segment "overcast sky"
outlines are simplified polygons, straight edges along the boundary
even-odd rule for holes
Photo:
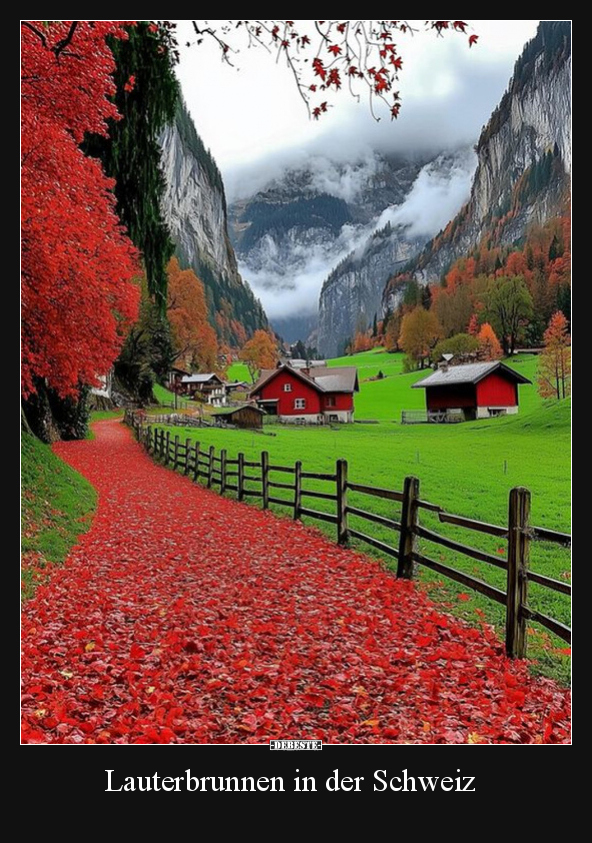
[[[441,39],[431,32],[400,36],[399,51],[405,61],[399,85],[403,101],[400,119],[391,122],[386,114],[380,123],[373,122],[366,103],[356,104],[345,91],[337,105],[318,122],[309,119],[289,71],[262,50],[243,50],[236,58],[237,69],[221,62],[218,48],[207,40],[200,46],[182,47],[178,72],[184,96],[198,131],[221,167],[231,196],[238,191],[245,174],[282,167],[301,158],[308,150],[350,157],[365,146],[389,150],[451,146],[474,141],[507,86],[513,66],[525,42],[535,34],[538,20],[493,21],[471,20],[470,25],[479,38],[478,44],[470,49],[467,38],[452,33]],[[180,44],[196,39],[189,21],[178,21]]]

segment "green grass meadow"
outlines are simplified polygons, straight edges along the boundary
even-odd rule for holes
[[[78,536],[89,529],[95,509],[97,496],[91,484],[54,454],[50,447],[29,434],[23,433],[21,445],[21,499],[22,521],[22,598],[26,599],[32,596],[37,585],[44,579],[49,567],[63,563],[71,547],[76,543]]]
[[[535,388],[537,357],[524,354],[513,359],[510,364],[534,383],[520,387],[520,411],[517,416],[452,425],[400,425],[401,409],[424,409],[424,391],[410,387],[427,372],[402,373],[402,355],[375,350],[330,361],[330,366],[357,365],[362,389],[356,397],[356,420],[372,420],[379,423],[315,427],[293,427],[273,423],[265,425],[264,434],[237,430],[176,428],[181,439],[199,440],[202,447],[226,448],[230,459],[241,450],[251,460],[267,449],[272,464],[289,465],[302,459],[304,471],[332,472],[338,457],[348,459],[350,481],[401,490],[406,475],[419,477],[421,497],[454,513],[502,525],[507,522],[508,494],[513,486],[526,486],[532,493],[532,524],[570,533],[570,402],[542,402]],[[449,610],[477,623],[484,621],[495,624],[502,635],[504,609],[488,599],[423,568],[420,579],[433,598]],[[529,629],[529,654],[534,670],[568,681],[570,665],[567,645],[534,623]],[[505,571],[465,557],[421,539],[422,553],[505,589]],[[549,576],[570,581],[570,550],[546,543],[532,543],[531,568]],[[459,541],[496,554],[505,551],[505,541],[444,524],[432,513],[421,512],[421,523]],[[534,608],[570,624],[570,598],[530,583],[529,602]],[[349,501],[353,506],[398,519],[400,505],[350,492]],[[388,529],[350,516],[350,526],[397,547],[398,535]],[[332,512],[333,503],[305,497],[305,507]],[[312,491],[334,491],[327,483],[306,480],[305,488]],[[244,379],[242,364],[233,365],[228,377]],[[333,537],[335,527],[315,520],[312,524]],[[375,556],[381,553],[355,541],[351,545]],[[387,376],[381,381],[367,381],[381,370]],[[275,489],[272,495],[288,499],[290,492]],[[279,514],[289,515],[291,510],[273,505]],[[271,480],[286,481],[286,475],[274,475]],[[394,562],[385,556],[388,566]]]

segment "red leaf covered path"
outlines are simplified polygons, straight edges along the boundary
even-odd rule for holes
[[[23,609],[23,741],[56,743],[261,743],[273,738],[319,737],[327,742],[496,743],[568,742],[569,693],[549,680],[531,678],[525,665],[506,661],[500,643],[487,628],[478,631],[441,612],[412,584],[396,580],[373,560],[335,546],[314,530],[220,496],[154,464],[119,421],[97,423],[95,440],[57,444],[55,451],[93,483],[99,492],[99,507],[92,528],[72,551],[67,562]]]

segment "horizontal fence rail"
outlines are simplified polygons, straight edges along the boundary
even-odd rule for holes
[[[402,492],[349,481],[347,460],[336,460],[335,473],[304,471],[300,460],[292,466],[272,464],[266,451],[261,452],[259,461],[247,460],[242,452],[230,459],[225,448],[217,454],[213,445],[207,448],[188,438],[182,443],[179,436],[153,425],[153,420],[141,413],[127,410],[123,421],[133,428],[139,441],[152,456],[195,481],[204,480],[208,488],[216,487],[221,494],[232,490],[240,501],[250,498],[260,499],[265,510],[272,504],[290,509],[294,519],[305,517],[335,525],[338,544],[347,546],[351,538],[360,541],[397,560],[397,577],[410,579],[416,576],[418,566],[423,566],[467,587],[504,606],[506,610],[506,652],[511,657],[524,657],[526,653],[526,620],[536,621],[562,639],[571,643],[571,630],[565,624],[528,606],[528,583],[532,582],[544,588],[570,596],[571,585],[529,569],[529,552],[532,541],[552,542],[563,547],[571,547],[571,535],[530,525],[530,491],[522,487],[511,489],[509,497],[508,524],[501,526],[446,512],[444,508],[420,498],[418,478],[406,477]],[[463,556],[506,571],[506,591],[494,586],[479,578],[426,555],[420,547],[420,541],[449,549]],[[431,512],[442,523],[501,539],[506,542],[506,555],[495,555],[446,536],[419,523],[420,511]],[[349,492],[400,504],[400,518],[375,513],[350,504],[347,497]],[[351,526],[350,518],[360,519],[393,532],[393,545]],[[303,505],[303,499],[328,501],[335,504],[335,513],[329,513]],[[326,484],[324,492],[307,487],[309,481]],[[293,482],[279,479],[277,475],[290,475]],[[275,490],[280,490],[286,497],[275,496]],[[246,484],[253,484],[258,488],[246,488]]]

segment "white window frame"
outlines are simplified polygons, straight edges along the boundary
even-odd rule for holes
[[[287,393],[292,392],[292,384],[290,383],[285,383],[283,389],[284,392]]]
[[[304,398],[296,398],[294,401],[294,409],[298,410],[302,410],[306,409],[306,399]]]

